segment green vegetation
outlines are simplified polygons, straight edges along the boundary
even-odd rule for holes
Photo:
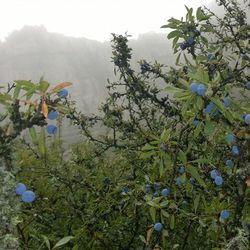
[[[1,116],[0,139],[0,179],[2,184],[0,196],[1,211],[0,240],[1,249],[69,249],[78,250],[97,249],[199,249],[204,250],[249,249],[250,209],[250,146],[249,119],[250,115],[249,88],[250,46],[249,42],[250,28],[246,21],[246,14],[234,0],[218,0],[218,5],[225,9],[225,15],[220,18],[206,8],[194,10],[188,7],[185,20],[170,19],[163,27],[172,29],[168,36],[173,42],[173,49],[176,56],[176,66],[167,70],[163,64],[140,61],[140,73],[131,68],[132,51],[128,44],[128,36],[112,34],[112,59],[117,80],[107,84],[108,97],[101,107],[99,114],[86,115],[78,110],[68,96],[71,83],[62,83],[51,89],[48,83],[42,79],[37,83],[18,81],[0,93],[0,102],[5,108]],[[64,150],[60,133],[63,118],[67,118],[78,127],[83,139],[81,143],[72,144],[68,150]],[[28,130],[29,138],[20,136],[22,130]]]

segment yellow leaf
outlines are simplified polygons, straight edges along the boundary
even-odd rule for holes
[[[72,83],[68,82],[65,82],[61,83],[55,86],[51,91],[52,93],[57,92],[64,88],[72,85]]]
[[[46,103],[45,102],[44,100],[42,103],[42,114],[43,114],[46,119],[48,115],[48,107]]]
[[[8,126],[5,132],[5,135],[8,136],[11,134],[11,128],[12,127]]]
[[[152,228],[151,228],[147,231],[147,235],[146,244],[148,247],[151,243],[152,234],[154,229]]]

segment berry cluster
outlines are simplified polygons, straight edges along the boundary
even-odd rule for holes
[[[57,126],[56,126],[52,124],[48,125],[46,129],[48,134],[51,135],[55,135],[57,132]],[[48,117],[46,117],[50,120],[54,120],[57,119],[58,115],[58,112],[54,110],[52,110],[48,113]],[[62,98],[66,98],[68,95],[68,91],[67,89],[63,89],[61,90],[57,93],[58,97],[62,99]]]
[[[191,92],[195,93],[200,96],[205,96],[205,94],[207,90],[206,86],[204,84],[192,83],[191,84],[189,88]]]
[[[25,203],[29,203],[33,202],[36,198],[36,196],[34,192],[29,190],[26,190],[26,188],[25,184],[21,183],[18,183],[15,190],[16,194],[21,196],[21,200]]]

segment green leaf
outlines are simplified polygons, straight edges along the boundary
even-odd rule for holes
[[[194,131],[194,136],[195,138],[198,137],[198,136],[202,130],[203,125],[201,121],[196,127]]]
[[[5,104],[6,104],[10,101],[12,101],[12,99],[10,95],[6,93],[2,93],[4,94],[0,94],[0,103]]]
[[[73,236],[67,236],[63,238],[58,241],[52,249],[52,250],[57,248],[68,243],[68,242],[74,238]]]
[[[170,218],[170,229],[172,229],[173,230],[175,226],[175,218],[173,214],[172,214]]]
[[[50,243],[48,238],[46,237],[48,236],[42,235],[43,238],[46,245],[49,250],[51,249]]]
[[[38,143],[38,148],[41,154],[44,155],[45,155],[46,151],[46,146],[45,133],[45,129],[43,126],[40,131],[40,133]]]
[[[33,143],[36,143],[37,141],[37,136],[36,131],[34,127],[30,127],[32,128],[29,128],[29,133],[32,139]]]
[[[194,211],[196,214],[197,209],[199,205],[201,195],[199,194],[198,194],[195,199],[194,202]]]
[[[226,109],[221,101],[216,98],[212,97],[209,99],[215,104],[218,109],[227,120],[228,120],[231,124],[234,120],[233,116],[230,111]]]
[[[180,150],[178,154],[178,159],[185,165],[187,162],[187,158],[185,153],[181,150]]]
[[[177,36],[178,37],[182,36],[182,33],[180,31],[176,30],[171,32],[170,32],[167,37],[169,39],[171,39]]]
[[[151,217],[153,222],[157,221],[156,220],[156,208],[151,206],[149,210],[150,214]]]
[[[149,145],[151,144],[146,144],[142,149],[142,151],[149,151],[157,149],[157,147],[155,146]]]
[[[45,94],[47,90],[48,89],[50,84],[46,81],[43,81],[43,80],[39,83],[38,90],[39,90],[41,94]]]
[[[192,177],[196,180],[197,180],[197,181],[201,186],[206,187],[206,185],[202,178],[201,178],[199,173],[197,169],[197,168],[194,167],[190,165],[186,166],[186,171],[191,174]]]
[[[17,99],[20,93],[21,89],[21,85],[20,84],[16,84],[13,95],[14,100],[15,99]]]
[[[201,7],[199,7],[196,12],[196,17],[198,21],[208,20],[210,17],[210,15],[205,15],[204,12],[203,12]]]
[[[169,216],[169,213],[162,209],[161,212],[162,216],[167,217],[165,218],[169,218],[170,214]]]
[[[140,240],[145,244],[146,244],[146,240],[144,236],[140,235],[139,236]]]

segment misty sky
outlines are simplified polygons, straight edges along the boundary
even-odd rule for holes
[[[110,33],[124,34],[126,31],[135,37],[140,33],[152,31],[159,32],[164,32],[160,28],[171,16],[180,17],[184,15],[185,11],[184,5],[195,7],[208,4],[212,0],[0,0],[1,5],[0,20],[0,39],[2,40],[14,30],[20,29],[25,25],[44,25],[48,31],[60,33],[71,36],[78,37],[84,37],[101,41],[110,40]]]

